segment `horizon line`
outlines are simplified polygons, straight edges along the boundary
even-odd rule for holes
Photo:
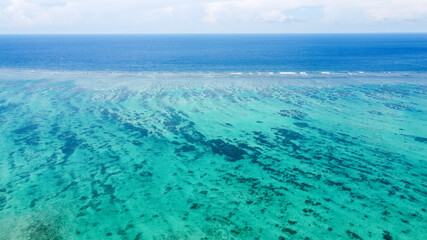
[[[328,35],[326,34],[340,35],[349,34],[347,35],[356,34],[368,34],[366,35],[373,34],[427,34],[427,30],[426,32],[321,32],[323,33],[317,32],[300,32],[278,33],[274,32],[268,33],[257,32],[235,33],[218,32],[208,33],[194,33],[190,32],[184,33],[173,33],[175,32],[167,33],[168,32],[160,33],[0,33],[0,35],[305,35],[303,34],[310,35]]]

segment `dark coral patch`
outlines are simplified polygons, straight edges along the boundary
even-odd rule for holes
[[[281,116],[290,117],[297,120],[301,120],[305,118],[307,115],[307,114],[298,110],[281,110],[279,113]]]
[[[105,108],[101,108],[100,111],[101,114],[104,120],[120,120],[122,119],[120,115]]]
[[[139,174],[139,175],[144,178],[150,178],[154,175],[150,172],[148,171],[144,171]]]
[[[357,236],[357,234],[352,232],[348,230],[346,232],[349,237],[353,239],[363,240],[362,239],[358,234]]]
[[[7,200],[5,196],[0,196],[0,211],[2,211],[6,205],[6,200]]]
[[[16,134],[26,134],[32,132],[38,128],[38,125],[34,124],[30,124],[30,125],[17,129],[13,131],[12,132]]]
[[[253,132],[255,136],[256,137],[254,137],[257,143],[260,145],[272,147],[272,145],[268,140],[268,136],[264,134],[260,131],[255,131]]]
[[[384,231],[383,234],[383,239],[388,240],[392,240],[393,239],[391,235],[390,236],[390,232],[386,231]]]
[[[142,233],[138,233],[135,238],[134,240],[138,240],[142,239]]]
[[[294,125],[301,128],[306,128],[310,126],[306,123],[302,122],[297,122],[292,124],[294,124]]]
[[[33,199],[30,204],[30,208],[34,208],[38,200],[39,199]]]
[[[294,131],[286,129],[278,129],[275,134],[285,138],[287,140],[296,140],[303,139],[304,137],[303,135]]]
[[[67,159],[71,156],[79,145],[80,145],[81,141],[78,139],[76,134],[72,132],[68,131],[67,131],[58,136],[60,137],[59,138],[64,140],[65,142],[65,144],[61,147],[61,151],[63,152],[65,156],[64,158]]]
[[[427,138],[421,137],[415,137],[414,140],[420,142],[424,143],[427,142]]]
[[[178,148],[174,151],[177,152],[191,152],[196,151],[196,147],[193,145],[185,145],[180,148]]]
[[[131,131],[132,131],[138,134],[139,137],[143,137],[148,136],[148,130],[147,130],[144,128],[137,126],[134,125],[129,123],[124,123],[123,125],[126,130]]]
[[[290,233],[288,234],[294,235],[298,232],[294,230],[289,228],[284,228],[283,227],[282,232]]]
[[[27,145],[34,146],[39,144],[40,140],[40,136],[38,134],[34,133],[23,138],[17,139],[16,139],[13,141],[17,144],[24,143]]]
[[[382,115],[384,114],[378,111],[372,110],[371,110],[367,112],[373,115]]]
[[[143,144],[143,142],[137,140],[133,140],[132,143],[133,144],[136,146],[142,146]]]
[[[209,144],[211,148],[213,153],[223,156],[224,155],[226,156],[228,161],[235,162],[235,161],[243,159],[243,155],[247,154],[247,152],[234,145],[227,143],[220,139],[212,139],[214,140],[209,140],[208,143]]]
[[[387,107],[391,109],[398,110],[415,111],[416,111],[416,109],[407,105],[399,103],[385,103],[384,105]]]
[[[193,203],[191,207],[189,208],[193,210],[198,209],[201,207],[201,204]]]

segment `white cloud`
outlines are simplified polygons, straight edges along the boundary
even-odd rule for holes
[[[243,16],[256,16],[251,20],[260,20],[268,22],[287,22],[293,18],[285,15],[284,12],[292,9],[304,7],[323,7],[326,21],[338,21],[350,18],[357,21],[372,21],[395,20],[397,21],[416,18],[427,17],[427,4],[426,0],[328,0],[303,0],[299,1],[279,0],[242,0],[238,1],[218,1],[207,3],[205,22],[216,23],[222,20],[230,20],[230,15],[235,21]]]
[[[328,21],[338,21],[341,19],[347,19],[351,18],[360,21],[373,21],[371,22],[391,20],[392,21],[400,21],[410,19],[424,18],[427,17],[427,2],[424,0],[370,0],[372,1],[364,0],[359,1],[351,0],[346,0],[336,1],[330,0],[325,2],[325,16]]]
[[[427,31],[427,5],[426,0],[287,0],[158,0],[154,1],[146,0],[28,0],[0,0],[0,32],[4,32],[8,29],[27,31],[34,29],[51,29],[48,31],[59,31],[65,29],[76,32],[89,27],[113,32],[122,31],[138,32],[169,31],[203,31],[217,31],[239,29],[244,29],[257,32],[261,29],[275,29],[267,27],[273,23],[290,27],[297,24],[302,24],[299,20],[298,11],[291,11],[295,8],[314,7],[321,12],[321,16],[308,17],[309,21],[304,26],[307,31],[322,28],[332,29],[337,25],[353,27],[377,24],[383,24],[389,22],[403,24],[408,20],[421,20],[416,29]],[[277,31],[284,29],[278,27]]]
[[[243,0],[237,1],[217,1],[208,3],[205,9],[206,15],[204,19],[207,23],[230,22],[238,21],[243,22],[259,21],[268,22],[284,22],[288,21],[293,17],[286,16],[282,11],[299,7],[307,1],[303,0],[297,3],[296,1],[261,0]]]
[[[80,9],[77,3],[70,1],[54,1],[42,0],[38,1],[22,0],[11,0],[9,5],[3,8],[2,12],[8,21],[1,24],[10,24],[10,26],[26,26],[49,25],[56,25],[71,24],[75,23]]]
[[[265,22],[289,22],[294,20],[294,17],[292,16],[287,16],[280,11],[278,10],[272,10],[274,11],[270,11],[258,13],[258,14],[255,18],[255,20]]]
[[[219,11],[220,12],[225,10],[223,9],[226,9],[221,2],[215,2],[207,5],[205,10],[206,14],[204,18],[203,19],[204,21],[212,24],[216,24],[218,20]]]
[[[387,3],[387,5],[385,6],[379,2],[372,2],[366,3],[364,7],[366,12],[371,19],[375,21],[392,20],[396,21],[416,19],[424,16],[425,18],[427,11],[427,1],[423,0],[414,0],[398,1],[394,0]]]

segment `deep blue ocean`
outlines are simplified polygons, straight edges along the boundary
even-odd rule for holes
[[[0,35],[0,240],[48,240],[112,239],[116,240],[211,239],[277,240],[290,239],[316,240],[341,239],[426,240],[427,233],[427,34],[291,34],[283,35]]]
[[[153,71],[427,71],[427,34],[315,34],[259,35],[252,35],[12,35],[0,36],[0,68],[11,68],[71,70]]]

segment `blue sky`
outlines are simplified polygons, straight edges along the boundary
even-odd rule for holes
[[[380,32],[427,32],[427,0],[291,0],[161,0],[150,1],[138,0],[0,0],[0,33],[4,34],[17,33],[279,33]]]

